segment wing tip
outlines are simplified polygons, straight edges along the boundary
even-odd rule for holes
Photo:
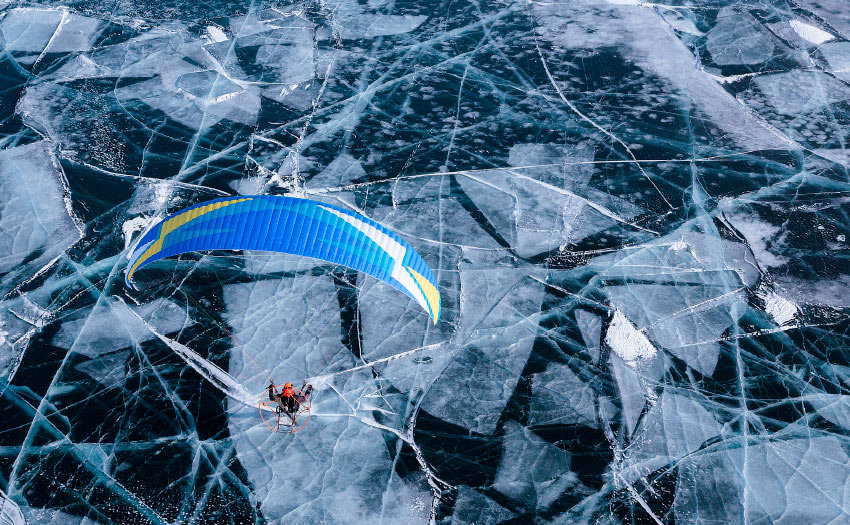
[[[136,286],[133,284],[132,279],[132,273],[128,268],[125,272],[125,277],[124,281],[125,283],[125,287],[135,291],[137,290]]]
[[[436,308],[436,315],[432,315],[433,322],[435,326],[436,326],[441,316],[441,295],[437,287]]]

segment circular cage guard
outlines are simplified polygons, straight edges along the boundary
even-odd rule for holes
[[[283,385],[276,385],[266,388],[260,398],[258,408],[261,420],[271,430],[275,432],[283,432],[280,424],[281,417],[285,417],[291,422],[288,426],[288,433],[294,433],[298,432],[304,428],[309,420],[311,407],[309,399],[300,389],[293,387],[296,392],[295,399],[298,406],[294,413],[290,414],[279,410],[279,406],[277,402],[269,399],[268,395],[270,389],[274,388],[276,391],[283,388]],[[264,417],[264,406],[266,410],[271,410],[275,415],[274,421],[268,420]]]

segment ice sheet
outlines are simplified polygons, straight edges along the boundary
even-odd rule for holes
[[[843,0],[803,0],[792,5],[732,0],[700,4],[610,0],[508,2],[299,0],[290,3],[42,1],[0,4],[0,402],[0,522],[26,523],[848,523],[850,356],[848,346],[850,154],[850,10]],[[429,262],[441,290],[441,320],[436,326],[413,300],[375,279],[314,260],[259,252],[211,252],[164,259],[139,272],[136,290],[124,286],[127,253],[145,230],[170,213],[216,197],[258,193],[307,197],[362,213],[398,233]],[[266,386],[287,381],[315,386],[310,422],[297,434],[273,433],[259,419]]]

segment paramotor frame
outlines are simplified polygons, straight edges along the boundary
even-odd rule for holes
[[[294,433],[298,432],[304,428],[309,420],[311,413],[311,405],[309,399],[300,389],[293,387],[296,392],[295,399],[298,406],[295,411],[291,413],[281,410],[277,402],[270,399],[268,395],[270,389],[274,388],[276,391],[283,388],[283,385],[276,385],[266,388],[260,398],[258,408],[261,420],[271,430],[275,432],[284,432],[280,425],[282,416],[286,417],[290,422],[288,428],[288,433]],[[273,412],[276,415],[273,421],[264,417],[264,410]],[[286,424],[283,428],[287,428]]]

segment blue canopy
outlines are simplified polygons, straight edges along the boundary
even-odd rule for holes
[[[436,280],[431,270],[418,253],[396,234],[372,220],[342,208],[305,199],[279,196],[256,195],[228,197],[201,203],[172,214],[145,233],[130,255],[125,280],[129,287],[137,270],[156,260],[188,252],[210,250],[260,250],[300,255],[345,266],[372,276],[393,286],[418,302],[436,323],[440,316],[440,296]]]

